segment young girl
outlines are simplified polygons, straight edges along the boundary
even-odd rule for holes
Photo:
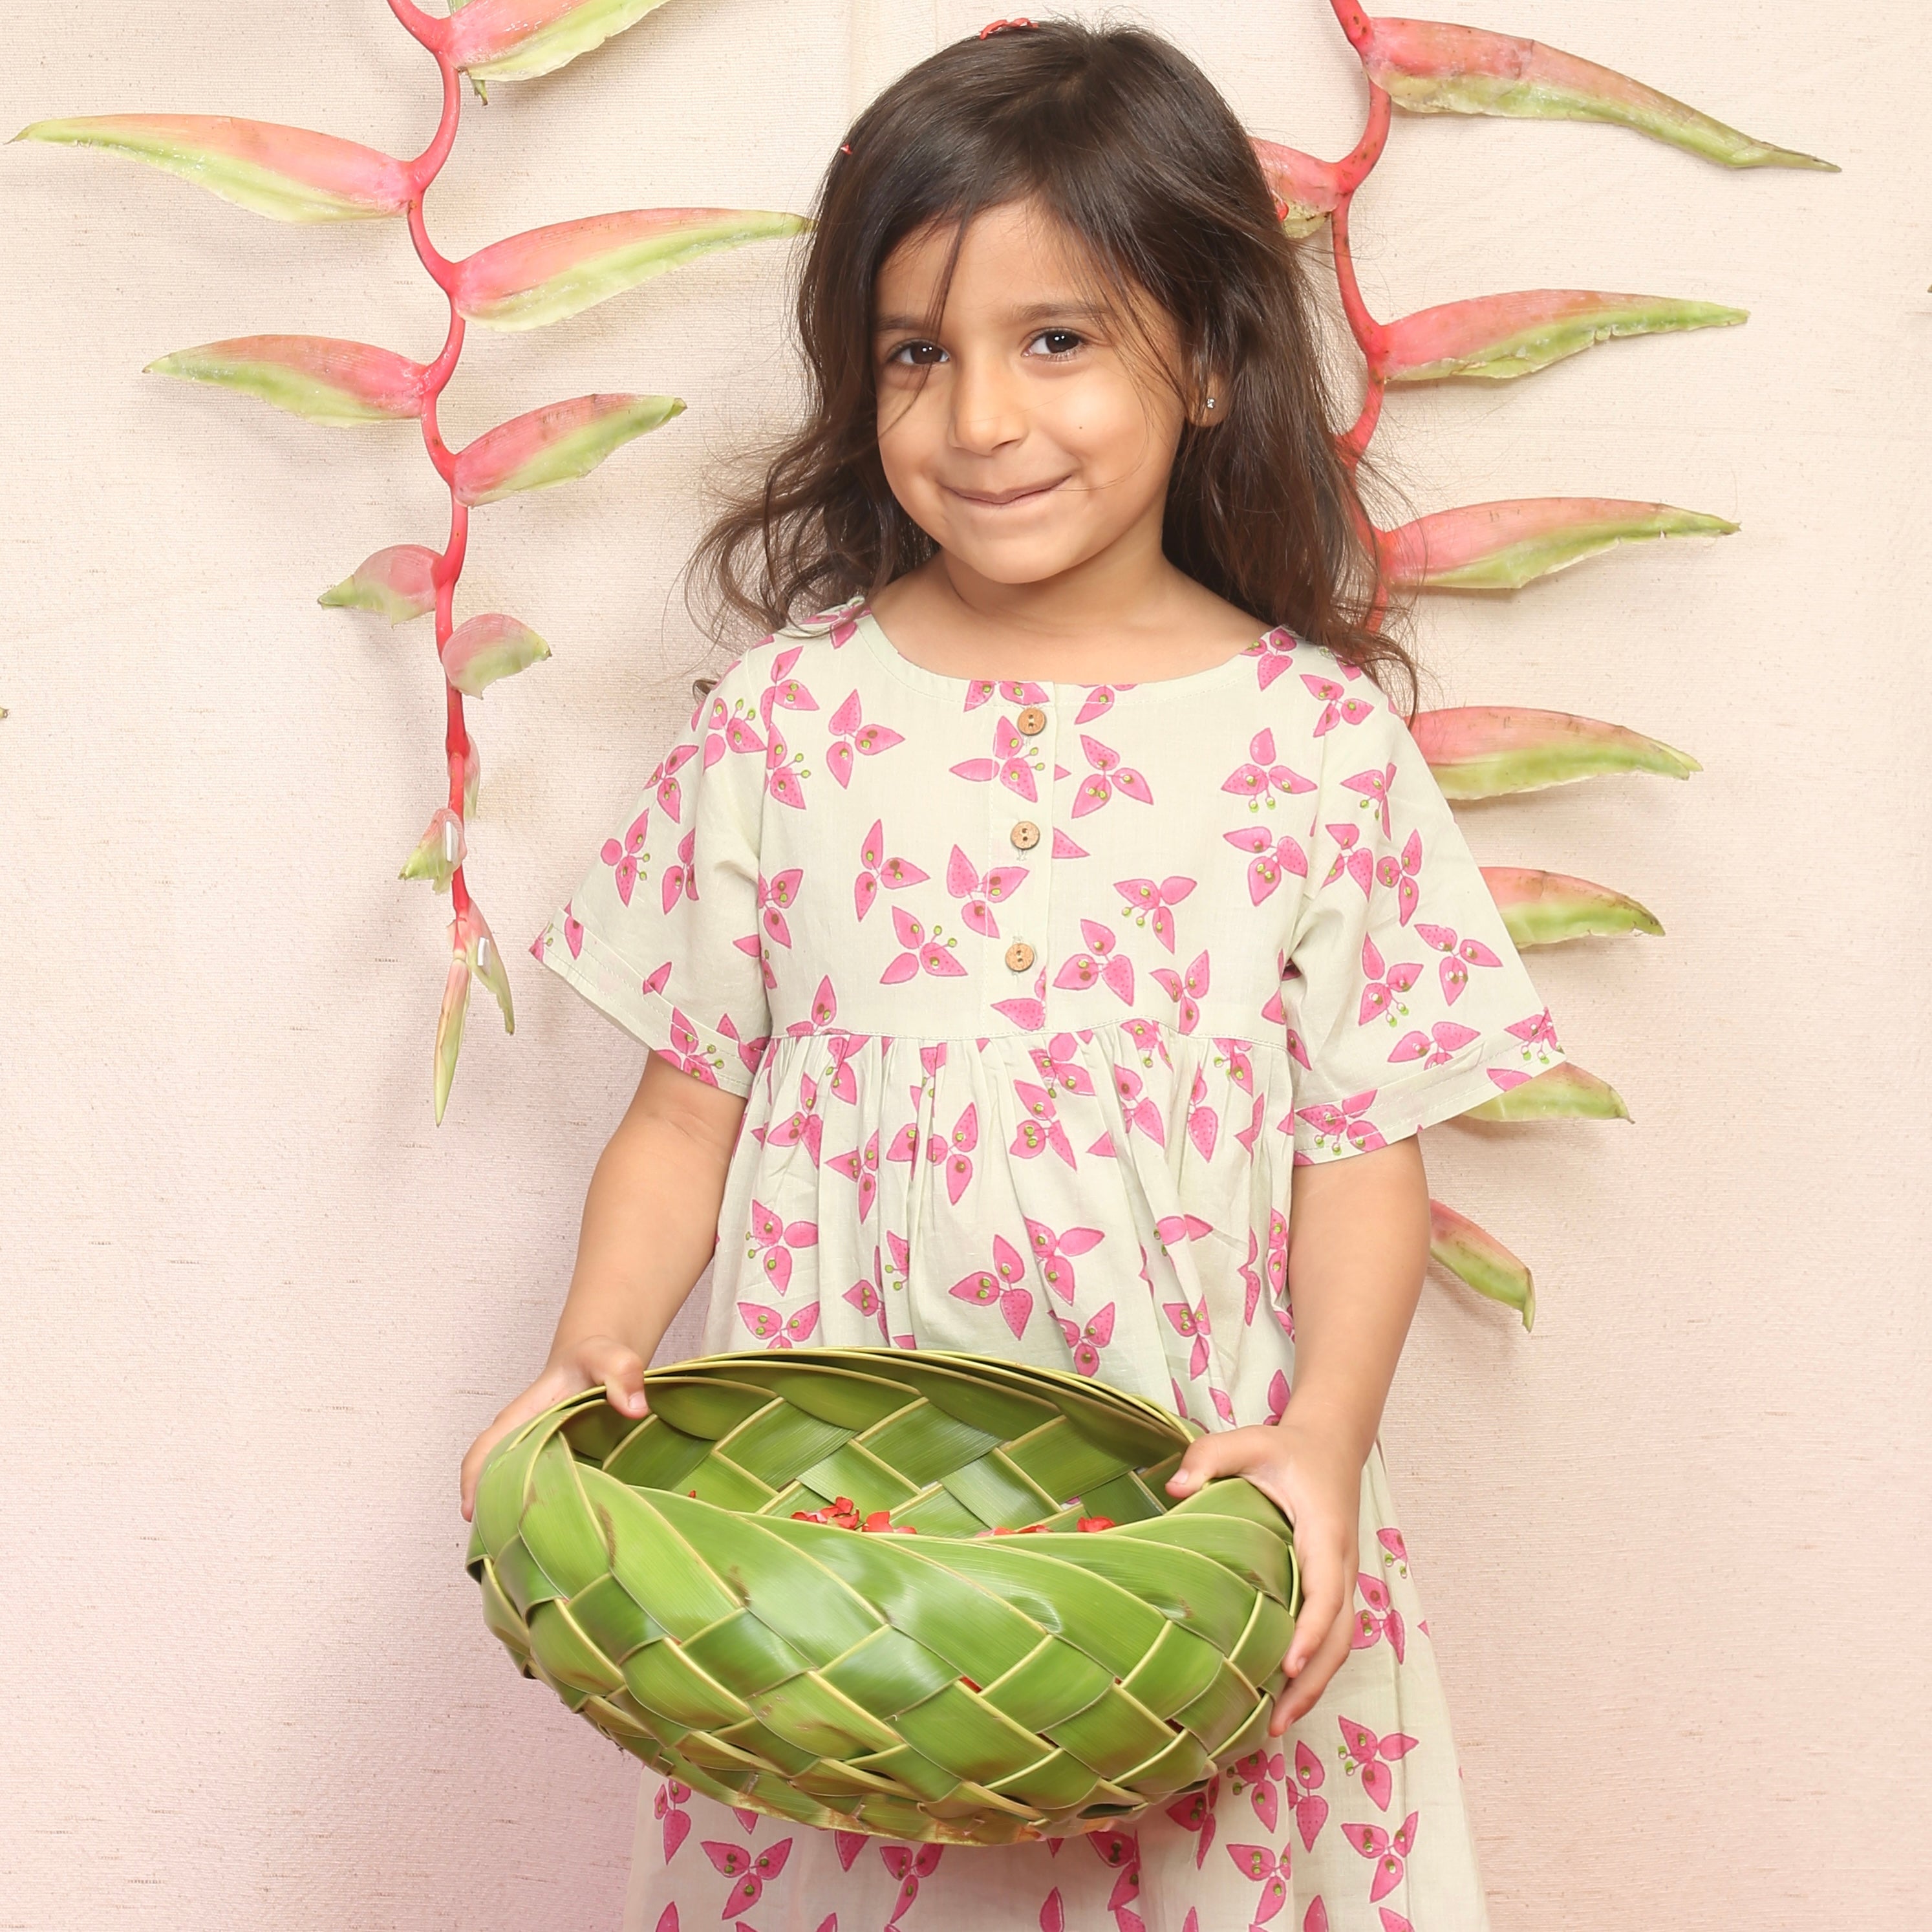
[[[764,1932],[1225,1932],[1271,1921],[1297,1932],[1476,1932],[1486,1920],[1446,1712],[1376,1442],[1381,1411],[1421,1282],[1430,1227],[1418,1131],[1559,1060],[1546,1012],[1400,710],[1377,679],[1408,688],[1408,660],[1364,623],[1372,580],[1350,478],[1335,454],[1302,274],[1243,128],[1196,68],[1146,32],[1012,22],[939,52],[890,88],[854,125],[824,182],[798,303],[811,406],[754,501],[712,532],[704,555],[728,602],[774,631],[723,670],[538,944],[542,960],[654,1052],[590,1184],[576,1270],[544,1373],[481,1435],[464,1464],[465,1514],[482,1456],[506,1431],[563,1396],[602,1384],[622,1413],[644,1414],[640,1374],[698,1275],[712,1263],[708,1349],[809,1344],[983,1351],[1104,1378],[1205,1426],[1172,1488],[1244,1475],[1292,1520],[1306,1592],[1270,1748],[1192,1800],[1088,1836],[992,1849],[888,1843],[731,1810],[646,1776],[626,1928],[676,1932],[736,1919]]]

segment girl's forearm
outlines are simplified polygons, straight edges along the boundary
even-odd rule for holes
[[[1382,1149],[1296,1168],[1293,1180],[1288,1270],[1289,1297],[1295,1325],[1295,1370],[1290,1412],[1339,1438],[1359,1460],[1365,1460],[1375,1441],[1388,1393],[1419,1296],[1430,1241],[1427,1186],[1418,1141],[1412,1136]]]

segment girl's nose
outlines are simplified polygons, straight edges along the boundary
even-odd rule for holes
[[[952,386],[951,436],[956,446],[974,454],[986,454],[1022,438],[1028,424],[1017,376],[997,363],[962,361],[957,364]]]

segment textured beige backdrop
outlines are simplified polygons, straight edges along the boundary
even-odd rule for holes
[[[701,651],[673,578],[697,526],[694,490],[720,451],[783,408],[790,381],[776,248],[707,263],[534,335],[473,332],[446,401],[452,442],[518,410],[592,389],[671,390],[690,412],[583,483],[481,509],[458,613],[506,608],[553,642],[554,659],[491,692],[472,715],[485,778],[471,877],[511,961],[519,1019],[510,1040],[476,1010],[448,1118],[429,1114],[446,903],[394,874],[441,793],[440,683],[427,628],[320,610],[315,594],[384,544],[441,542],[445,496],[411,432],[328,431],[141,365],[224,336],[286,330],[356,337],[426,358],[441,339],[440,301],[395,223],[299,229],[251,216],[158,172],[100,156],[13,146],[4,157],[8,460],[0,634],[0,1539],[8,1554],[0,1928],[275,1928],[278,1932],[615,1927],[625,1889],[637,1768],[522,1680],[482,1629],[455,1505],[457,1460],[473,1432],[537,1367],[566,1278],[594,1154],[632,1090],[640,1050],[524,954],[683,714]],[[1532,1340],[1502,1312],[1439,1282],[1414,1333],[1384,1437],[1454,1708],[1499,1932],[1918,1932],[1928,1918],[1928,422],[1932,422],[1932,167],[1922,0],[1452,0],[1450,17],[1542,36],[1676,92],[1755,133],[1832,156],[1841,174],[1732,174],[1600,128],[1403,119],[1358,212],[1369,298],[1383,314],[1520,286],[1652,290],[1748,306],[1746,328],[1616,346],[1508,390],[1403,395],[1388,440],[1424,509],[1498,496],[1572,491],[1662,498],[1740,520],[1720,544],[1630,553],[1502,600],[1438,600],[1426,613],[1440,702],[1504,699],[1622,721],[1693,751],[1706,769],[1687,784],[1633,778],[1469,810],[1479,856],[1574,870],[1637,893],[1669,928],[1665,940],[1580,945],[1532,958],[1568,1042],[1628,1097],[1636,1124],[1431,1130],[1436,1190],[1492,1226],[1534,1263],[1543,1315]],[[678,0],[592,58],[468,100],[428,212],[446,254],[541,223],[631,206],[802,206],[848,118],[869,92],[996,0]],[[400,154],[428,138],[434,70],[376,0],[34,10],[9,33],[0,122],[130,110],[226,112],[352,136]],[[1322,0],[1163,0],[1136,15],[1175,35],[1259,132],[1335,154],[1353,138],[1360,82]]]

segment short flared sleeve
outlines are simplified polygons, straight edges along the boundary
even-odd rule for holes
[[[760,943],[760,832],[765,780],[764,738],[758,728],[757,688],[742,657],[698,700],[687,733],[659,760],[638,797],[609,831],[596,859],[531,950],[627,1031],[696,1078],[739,1095],[748,1095],[771,1030]]]
[[[1290,944],[1281,1000],[1295,1073],[1294,1135],[1297,1163],[1333,1159],[1378,1148],[1490,1100],[1564,1060],[1552,1023],[1440,788],[1406,724],[1364,676],[1326,705],[1316,728],[1323,746],[1306,892]]]

